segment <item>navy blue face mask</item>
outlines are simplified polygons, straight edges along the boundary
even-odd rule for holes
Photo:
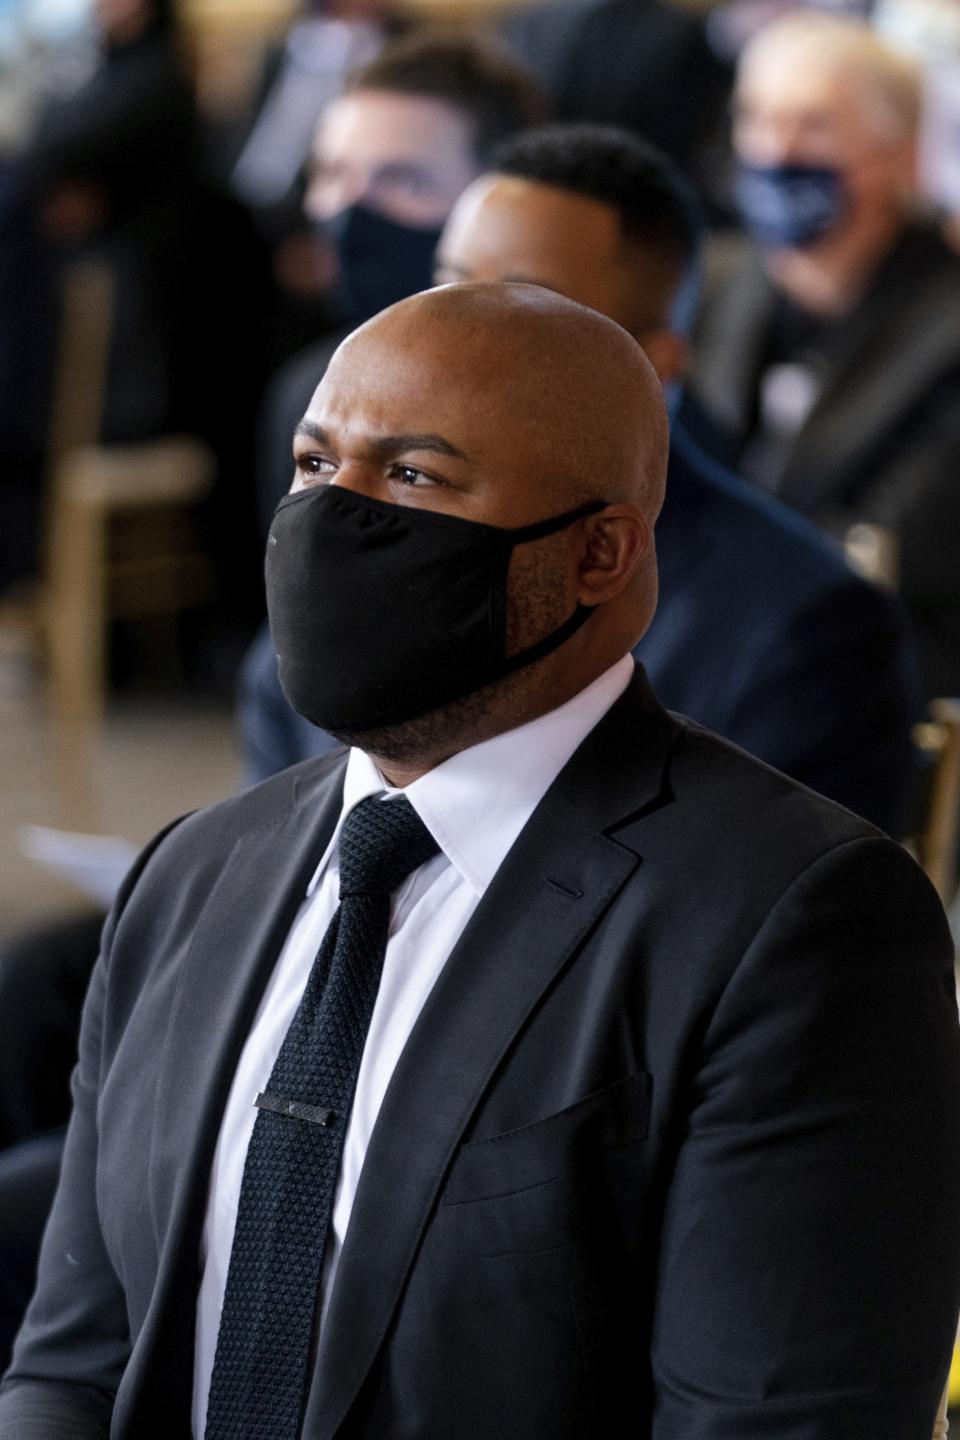
[[[391,305],[431,286],[434,256],[441,232],[440,228],[407,226],[360,204],[347,208],[322,225],[322,229],[336,251],[339,268],[338,300],[349,323],[361,323]]]
[[[506,655],[507,573],[514,545],[534,542],[604,508],[605,501],[595,501],[524,527],[507,529],[431,511],[374,500],[335,484],[304,489],[281,500],[273,519],[266,555],[267,606],[282,688],[292,708],[322,729],[350,734],[414,719],[459,699],[553,652],[589,618],[593,608],[579,604],[559,627],[519,653]]]
[[[836,225],[843,213],[844,197],[842,174],[836,167],[795,165],[756,166],[740,163],[735,182],[735,200],[745,228],[760,245],[769,248],[802,248],[811,244]]]

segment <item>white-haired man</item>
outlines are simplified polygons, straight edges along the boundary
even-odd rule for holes
[[[744,50],[736,79],[734,121],[738,204],[745,227],[756,243],[737,253],[708,298],[698,345],[693,388],[730,440],[730,457],[751,478],[839,535],[860,520],[888,527],[896,537],[901,588],[917,629],[925,689],[929,694],[960,687],[960,491],[956,483],[960,440],[960,258],[949,250],[935,226],[917,218],[912,184],[921,93],[915,69],[859,22],[805,12],[788,16],[763,29]]]

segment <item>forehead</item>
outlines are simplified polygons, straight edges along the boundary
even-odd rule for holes
[[[773,116],[799,119],[816,118],[838,131],[866,138],[873,128],[878,99],[872,92],[870,80],[858,67],[839,58],[832,62],[818,49],[806,46],[761,47],[742,64],[736,84],[737,113],[748,118]]]
[[[512,402],[510,363],[501,354],[495,359],[481,338],[436,327],[381,323],[365,328],[337,351],[306,412],[311,420],[327,424],[353,439],[387,434],[438,433],[473,459],[482,461],[508,446],[523,446],[536,423],[526,418],[523,407]]]
[[[360,90],[338,98],[327,106],[317,130],[314,146],[315,159],[326,160],[347,157],[356,163],[389,164],[411,159],[428,164],[438,152],[454,149],[470,154],[472,146],[472,127],[466,115],[451,104],[434,98],[374,90]]]
[[[306,418],[330,434],[341,455],[369,453],[377,437],[436,434],[463,453],[463,461],[456,462],[457,480],[469,480],[469,491],[504,492],[517,501],[519,515],[525,502],[576,468],[589,422],[577,390],[583,387],[579,357],[571,347],[565,362],[554,349],[548,357],[530,338],[518,344],[514,335],[492,334],[488,319],[450,327],[407,317],[408,324],[388,312],[360,331],[338,351],[310,403]]]

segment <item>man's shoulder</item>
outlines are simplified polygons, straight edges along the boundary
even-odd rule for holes
[[[612,797],[603,831],[643,858],[637,886],[631,890],[642,913],[650,903],[666,915],[682,916],[681,930],[720,919],[727,936],[721,949],[757,931],[774,905],[811,867],[844,870],[852,853],[863,857],[856,867],[866,885],[876,864],[902,877],[907,891],[919,897],[920,908],[930,907],[932,893],[917,866],[900,846],[863,818],[791,778],[683,714],[660,712],[660,719],[645,719],[643,693],[634,690],[607,723],[602,722],[583,757],[589,767],[586,779],[577,775],[581,811],[592,802],[587,785],[607,786]],[[574,793],[569,777],[561,777],[567,793]]]
[[[695,522],[708,538],[712,551],[728,576],[734,592],[765,595],[768,602],[761,613],[770,616],[778,602],[804,605],[826,593],[853,599],[879,615],[891,612],[889,601],[873,586],[853,573],[847,564],[838,545],[797,512],[760,492],[707,456],[689,437],[677,430],[674,437],[668,483],[668,505],[676,507],[677,528],[688,532]],[[670,544],[670,526],[663,531],[663,539]]]
[[[341,785],[347,750],[342,747],[321,756],[309,758],[188,816],[177,832],[183,839],[231,842],[241,835],[272,826],[297,809],[309,810],[322,802],[331,789]]]
[[[808,843],[802,837],[810,835],[813,847],[883,834],[867,821],[812,790],[686,714],[662,708],[640,664],[632,684],[587,739],[571,764],[586,796],[591,784],[610,789],[610,812],[660,817],[656,824],[666,834],[691,836],[682,843],[710,850],[729,841],[748,849],[769,847],[774,836],[785,846]],[[560,782],[570,789],[567,772]]]
[[[782,847],[813,845],[814,851],[855,839],[884,837],[883,832],[839,803],[815,791],[688,716],[670,712],[678,731],[670,766],[670,795],[677,808],[697,815],[700,829],[713,829],[750,849],[761,849],[779,835]]]
[[[650,824],[651,858],[657,855],[656,870],[696,894],[708,912],[718,903],[732,914],[754,909],[759,923],[767,909],[807,871],[855,848],[875,855],[896,851],[894,869],[903,872],[909,887],[923,878],[917,866],[895,841],[862,817],[793,779],[689,718],[673,714],[678,731],[665,776],[665,802]]]
[[[265,845],[270,832],[287,820],[297,820],[300,815],[309,826],[321,806],[341,788],[346,753],[340,750],[303,762],[212,805],[186,815],[162,831],[146,849],[131,874],[138,897],[143,900],[155,892],[162,895],[173,879],[188,890],[195,887],[199,894],[215,882],[238,842],[263,835]]]

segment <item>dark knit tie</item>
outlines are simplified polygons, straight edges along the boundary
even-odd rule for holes
[[[246,1158],[209,1396],[205,1440],[295,1440],[300,1432],[319,1283],[345,1134],[365,1040],[379,986],[388,934],[391,895],[412,872],[435,854],[439,848],[407,800],[367,797],[348,815],[340,834],[340,904],[325,934],[299,1006],[287,1032],[264,1093],[257,1097],[258,1112]]]

